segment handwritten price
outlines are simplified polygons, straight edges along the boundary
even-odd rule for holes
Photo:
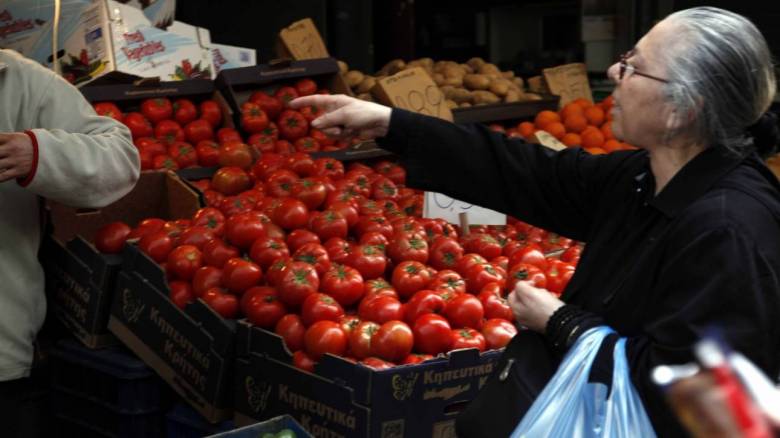
[[[455,199],[440,193],[432,192],[425,192],[424,201],[424,217],[429,218],[441,218],[452,223],[458,223],[460,219],[459,216],[462,213],[468,213],[469,217],[469,222],[473,224],[496,225],[506,225],[506,215],[483,207]]]
[[[424,91],[414,90],[410,90],[405,97],[397,95],[393,99],[395,106],[415,112],[437,117],[440,117],[442,113],[443,96],[439,89],[434,85],[428,85]]]

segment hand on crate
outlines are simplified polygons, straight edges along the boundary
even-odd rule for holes
[[[313,95],[299,98],[290,102],[290,107],[296,109],[308,106],[315,106],[324,110],[324,114],[319,117],[312,122],[313,127],[319,129],[329,136],[343,138],[357,135],[359,138],[372,139],[386,135],[389,127],[391,112],[391,108],[386,106],[353,98],[343,95]]]
[[[15,178],[25,178],[30,172],[32,168],[34,159],[34,149],[31,138],[26,133],[0,133],[0,183]]]
[[[518,281],[514,290],[509,295],[508,299],[517,323],[539,333],[544,333],[547,323],[551,316],[557,309],[565,304],[553,294],[544,289],[534,287],[530,281]]]

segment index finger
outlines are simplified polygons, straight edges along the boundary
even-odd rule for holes
[[[327,111],[330,111],[343,105],[347,102],[344,101],[345,96],[339,95],[311,95],[297,98],[289,102],[289,107],[295,109],[307,106],[316,106],[322,108]]]

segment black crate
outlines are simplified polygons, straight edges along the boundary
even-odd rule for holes
[[[167,438],[199,438],[235,429],[234,420],[226,420],[217,424],[212,424],[206,421],[200,414],[187,404],[177,403],[166,415],[166,433]]]
[[[129,414],[118,412],[99,402],[81,398],[76,395],[62,391],[56,390],[51,392],[53,410],[57,425],[55,433],[62,437],[69,437],[144,438],[157,437],[162,437],[164,429],[164,411],[151,412],[139,414]]]

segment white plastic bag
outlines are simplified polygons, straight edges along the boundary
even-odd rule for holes
[[[607,397],[608,388],[604,384],[588,382],[591,366],[604,338],[614,331],[604,325],[589,330],[581,336],[567,354],[553,377],[535,401],[512,434],[511,438],[558,437],[610,437],[623,438],[652,437],[656,436],[639,397],[630,379],[630,373],[625,355],[625,338],[619,339],[614,348],[614,368],[611,394]]]

